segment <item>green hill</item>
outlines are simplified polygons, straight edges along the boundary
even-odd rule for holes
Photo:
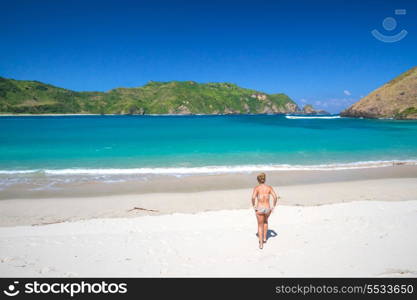
[[[286,94],[269,94],[249,89],[242,88],[230,83],[209,83],[203,84],[192,81],[150,82],[142,87],[132,88],[118,88],[105,92],[77,92],[36,81],[13,80],[0,77],[0,113],[18,113],[33,114],[56,113],[131,114],[230,114],[253,113],[287,113],[299,111],[298,106]]]

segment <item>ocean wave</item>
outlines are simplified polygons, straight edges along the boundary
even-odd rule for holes
[[[417,165],[417,160],[392,160],[390,161],[368,161],[345,163],[322,164],[314,165],[291,165],[287,164],[269,165],[248,165],[226,166],[183,167],[131,168],[120,169],[116,168],[103,168],[99,169],[77,168],[60,169],[30,170],[0,170],[0,174],[10,175],[19,174],[43,173],[46,175],[58,176],[65,175],[183,175],[206,174],[246,173],[264,171],[295,171],[300,170],[323,171],[334,170],[357,169],[368,168],[385,167],[397,165]]]
[[[37,169],[35,170],[0,170],[0,174],[6,174],[4,175],[11,174],[11,175],[18,174],[22,174],[35,173],[41,171]]]
[[[342,117],[338,116],[296,116],[286,115],[285,117],[288,119],[338,119]]]

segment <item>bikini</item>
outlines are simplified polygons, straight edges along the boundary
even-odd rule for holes
[[[255,210],[260,213],[263,214],[267,214],[272,210],[269,208],[265,208],[261,207],[263,208],[256,208]]]

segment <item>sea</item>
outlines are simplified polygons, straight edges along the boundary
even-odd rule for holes
[[[189,176],[196,174],[212,174],[286,170],[329,170],[389,166],[395,164],[417,164],[417,121],[406,121],[382,119],[365,119],[345,118],[337,115],[315,116],[263,115],[194,115],[190,116],[132,115],[126,116],[112,115],[60,116],[0,116],[0,190],[15,184],[42,182],[42,188],[51,188],[58,183],[86,181],[119,182],[129,180],[148,180],[156,175]]]

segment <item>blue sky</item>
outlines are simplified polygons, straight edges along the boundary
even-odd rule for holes
[[[269,93],[284,92],[300,104],[309,103],[332,112],[338,112],[387,81],[417,64],[417,1],[337,1],[226,1],[84,1],[16,1],[2,2],[0,13],[0,77],[36,80],[79,91],[104,91],[117,87],[138,87],[149,81],[190,80],[201,82],[230,82]],[[404,29],[408,32],[406,38],[394,43],[385,43],[375,39],[370,32],[376,28],[383,34],[392,36]],[[389,31],[384,28],[382,22],[387,16],[396,19],[397,27]],[[406,15],[395,15],[395,9],[406,9]]]

